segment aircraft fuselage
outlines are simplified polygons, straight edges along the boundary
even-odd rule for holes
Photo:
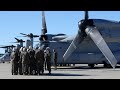
[[[62,36],[63,40],[59,39],[59,37],[55,39],[58,41],[49,41],[49,46],[51,49],[51,53],[53,49],[56,49],[58,53],[58,62],[59,64],[63,63],[74,64],[96,64],[103,63],[104,61],[108,63],[108,62],[104,56],[98,48],[90,38],[88,35],[87,38],[80,44],[78,49],[75,50],[75,52],[73,52],[71,56],[64,62],[63,57],[64,54],[74,38],[74,37],[69,36],[67,37],[63,38]],[[93,19],[94,24],[99,31],[100,33],[103,37],[106,42],[113,53],[118,62],[119,64],[120,62],[120,54],[119,56],[120,52],[120,23],[118,22],[111,21],[102,19]],[[54,38],[54,35],[53,36]]]

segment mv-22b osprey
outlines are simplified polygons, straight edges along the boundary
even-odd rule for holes
[[[46,45],[50,47],[52,53],[53,48],[54,50],[55,48],[58,53],[58,64],[87,64],[92,67],[94,67],[95,64],[104,64],[104,66],[109,65],[111,65],[114,69],[117,64],[120,64],[120,23],[118,22],[108,20],[100,19],[89,19],[88,11],[85,11],[85,18],[82,20],[78,22],[78,29],[79,27],[78,34],[75,36],[68,36],[65,34],[55,34],[57,35],[49,34],[45,34],[47,33],[47,29],[46,25],[45,16],[44,12],[42,12],[42,33],[40,37],[40,44],[38,44],[42,47],[46,46]]]

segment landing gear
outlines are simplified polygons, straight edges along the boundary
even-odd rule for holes
[[[68,66],[65,64],[61,65],[64,66]]]
[[[104,64],[104,66],[103,64],[104,68],[111,68],[113,67],[109,64]]]
[[[88,65],[90,68],[94,68],[95,64],[88,64]]]
[[[72,65],[75,67],[75,64]]]
[[[61,63],[60,66],[63,66]]]
[[[103,67],[106,68],[112,68],[112,66],[111,65],[106,63],[107,62],[103,62]]]

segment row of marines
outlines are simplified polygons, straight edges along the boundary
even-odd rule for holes
[[[20,49],[16,47],[14,48],[13,49],[13,50],[10,57],[12,64],[12,70],[11,68],[12,75],[19,75],[17,74],[22,75],[40,75],[44,73],[44,67],[46,71],[46,65],[47,67],[48,72],[49,70],[49,74],[51,74],[51,55],[50,48],[48,47],[44,50],[41,48],[39,47],[35,49],[37,50],[34,50],[30,45],[29,49],[25,48],[26,47],[21,47]],[[53,54],[54,58],[55,66],[58,66],[56,65],[57,63],[57,54],[55,50],[53,50]]]

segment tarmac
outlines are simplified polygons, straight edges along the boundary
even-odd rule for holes
[[[48,71],[46,70],[44,73],[44,75],[39,75],[41,76],[35,75],[12,75],[11,72],[11,63],[0,63],[0,79],[120,79],[120,66],[117,66],[115,69],[111,68],[103,68],[103,65],[99,65],[95,66],[96,67],[92,69],[90,68],[86,65],[82,64],[74,66],[68,67],[58,67],[56,71],[53,66],[52,68],[51,75],[48,75]]]

